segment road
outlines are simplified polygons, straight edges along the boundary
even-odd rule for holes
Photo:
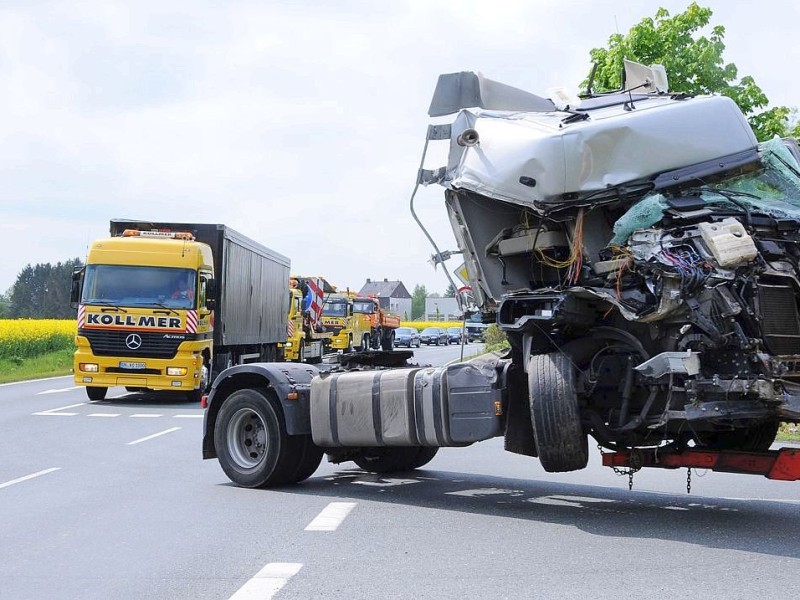
[[[295,599],[426,598],[739,598],[792,596],[800,563],[800,485],[761,478],[713,473],[693,473],[691,496],[686,493],[686,471],[639,472],[630,492],[625,479],[600,466],[597,452],[587,470],[569,474],[546,474],[534,459],[504,453],[501,438],[462,449],[443,449],[425,469],[393,478],[365,474],[349,463],[337,466],[324,463],[313,477],[301,485],[269,490],[244,490],[231,485],[215,461],[200,460],[202,413],[198,406],[166,396],[130,394],[114,388],[105,402],[88,402],[82,389],[73,388],[70,377],[0,386],[0,511],[0,599],[178,598],[223,600],[246,597]],[[419,349],[419,364],[446,362],[459,354],[454,347]]]

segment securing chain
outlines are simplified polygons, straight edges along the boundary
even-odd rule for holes
[[[613,466],[611,467],[614,473],[619,476],[627,476],[629,491],[631,491],[633,487],[634,474],[642,469],[643,461],[641,456],[638,452],[632,451],[629,454],[629,461],[627,467],[621,467]],[[601,461],[604,454],[602,446],[598,444],[597,446],[601,456]]]
[[[691,494],[691,468],[687,468],[687,485],[686,483],[687,494]]]

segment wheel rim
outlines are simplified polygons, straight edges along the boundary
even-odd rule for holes
[[[262,461],[268,450],[269,444],[266,432],[266,426],[262,417],[254,410],[247,408],[242,408],[235,413],[231,419],[227,432],[227,444],[231,459],[241,467],[248,469],[254,468]]]

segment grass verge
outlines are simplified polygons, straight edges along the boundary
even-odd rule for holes
[[[35,379],[71,374],[74,349],[65,349],[29,358],[0,359],[0,383],[5,383]]]
[[[800,443],[800,425],[792,423],[782,423],[778,432],[776,439],[777,441],[790,442],[796,442]]]

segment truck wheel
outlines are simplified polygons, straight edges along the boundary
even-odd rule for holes
[[[300,340],[298,348],[298,356],[297,361],[301,363],[306,362],[304,356],[305,349],[305,345],[304,340]]]
[[[297,474],[302,456],[303,437],[299,436],[289,436],[286,431],[281,407],[271,392],[253,389],[242,389],[231,394],[221,407],[214,431],[214,442],[220,465],[231,481],[243,487],[255,488],[287,483]]]
[[[381,343],[382,350],[387,351],[392,351],[394,348],[394,337],[393,332],[389,331],[388,334],[386,333],[382,336]]]
[[[365,333],[362,339],[361,350],[363,351],[367,351],[371,349],[371,346],[370,335]]]
[[[323,450],[314,444],[310,436],[297,436],[302,438],[302,448],[299,454],[299,460],[296,468],[289,481],[295,483],[303,481],[310,477],[317,469],[321,462],[323,454]]]
[[[437,453],[439,449],[438,447],[421,447],[418,452],[416,457],[409,467],[410,469],[414,469],[419,468],[427,464],[434,458]]]
[[[104,399],[106,395],[108,387],[86,386],[86,391],[88,398],[92,401],[100,401]]]
[[[588,435],[582,430],[575,380],[574,366],[568,357],[560,352],[531,356],[528,365],[529,398],[534,436],[539,458],[543,468],[549,472],[561,472],[584,469],[588,462]]]
[[[366,449],[363,455],[353,460],[363,470],[375,473],[387,473],[397,471],[403,471],[413,469],[420,451],[419,447],[380,447]]]

